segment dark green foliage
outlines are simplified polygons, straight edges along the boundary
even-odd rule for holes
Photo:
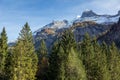
[[[76,51],[74,50],[76,49],[71,48],[69,54],[67,58],[66,65],[65,70],[66,68],[66,73],[65,78],[66,76],[65,80],[87,80],[86,73],[83,65],[82,62],[78,57],[78,55]]]
[[[13,72],[13,66],[15,66],[13,62],[14,62],[15,58],[14,60],[15,56],[13,54],[13,50],[9,50],[7,55],[6,58],[5,67],[5,71],[6,77],[5,75],[5,80],[10,80],[12,77],[14,73]]]
[[[62,47],[60,45],[59,49],[58,54],[59,65],[58,63],[59,69],[57,79],[60,80],[65,80],[65,60],[64,51]]]
[[[109,70],[111,74],[111,80],[119,80],[120,78],[120,56],[119,51],[115,45],[115,43],[111,43],[113,44],[111,45],[109,50],[110,50],[109,56],[107,57],[109,57],[108,62],[109,60],[108,66],[109,64]]]
[[[111,80],[111,75],[110,75],[107,63],[107,58],[106,54],[102,48],[96,41],[95,39],[93,42],[94,50],[94,54],[95,52],[94,56],[95,54],[94,61],[95,63],[93,64],[95,64],[97,68],[96,71],[97,69],[96,74],[96,78],[99,80]],[[107,47],[107,46],[106,45],[106,47]]]
[[[46,45],[44,40],[42,39],[40,45],[40,47],[38,51],[39,58],[41,56],[42,57],[43,56],[47,56],[48,52],[47,51]]]
[[[61,41],[61,44],[63,48],[66,55],[65,54],[65,59],[67,59],[63,62],[65,62],[65,79],[63,80],[86,80],[87,79],[86,76],[85,70],[83,65],[81,61],[78,57],[78,53],[76,47],[76,41],[75,41],[73,33],[69,30],[67,31],[63,34]]]
[[[47,76],[48,66],[48,54],[45,42],[43,41],[45,40],[41,40],[41,42],[39,50],[37,50],[38,57],[39,61],[38,64],[38,68],[37,75],[36,75],[38,79],[39,80],[39,79],[44,80],[46,80]]]
[[[82,53],[81,57],[83,61],[84,65],[85,63],[85,59],[92,58],[94,57],[93,48],[92,43],[91,45],[91,40],[89,36],[90,35],[86,33],[84,37],[83,41],[81,45],[81,52],[82,50],[81,54]]]
[[[3,79],[4,79],[5,75],[5,69],[4,71],[5,65],[5,61],[6,57],[8,50],[7,52],[8,48],[7,41],[7,36],[5,28],[3,28],[3,29],[0,36],[0,78]]]
[[[74,39],[73,33],[70,31],[65,31],[64,33],[57,44],[55,45],[54,46],[52,50],[52,52],[50,56],[50,70],[51,76],[50,74],[49,80],[85,80],[87,79],[86,76],[85,70],[83,65],[81,61],[78,57],[78,54],[76,50],[76,43]]]
[[[81,45],[81,50],[80,48],[81,52],[81,57],[83,61],[83,63],[85,66],[86,71],[88,80],[94,80],[93,78],[94,76],[93,77],[94,73],[93,71],[94,69],[96,67],[94,67],[92,63],[93,63],[94,59],[93,61],[94,57],[94,51],[93,47],[91,43],[91,40],[88,34],[86,33],[85,37]]]
[[[96,41],[95,39],[93,40],[92,41],[87,33],[86,33],[85,37],[82,43],[80,49],[81,47],[80,51],[81,49],[81,55],[83,62],[84,63],[87,74],[87,76],[88,80],[110,80],[110,75],[108,70],[107,63],[106,54],[104,53],[103,52],[100,46]]]
[[[49,59],[49,69],[48,76],[48,80],[56,80],[58,75],[59,65],[59,60],[58,56],[59,44],[58,42],[55,42],[52,48],[52,49]]]
[[[8,40],[6,32],[5,27],[4,27],[1,34],[1,38],[0,42],[1,40],[1,45],[0,45],[2,53],[4,53],[5,56],[7,53],[8,47],[7,42]]]
[[[64,34],[62,35],[60,43],[63,48],[66,54],[67,53],[68,53],[70,48],[72,47],[76,47],[76,41],[75,41],[73,33],[69,30],[64,31]]]

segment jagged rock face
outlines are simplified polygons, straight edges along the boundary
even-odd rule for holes
[[[69,25],[69,24],[67,20],[62,20],[64,21],[53,21],[50,23],[35,31],[34,31],[33,35],[35,35],[40,32],[42,31],[43,33],[43,30],[46,30],[46,32],[54,33],[56,30],[63,28],[67,28]]]
[[[118,20],[120,16],[120,11],[117,11],[119,12],[115,15],[99,15],[95,13],[91,10],[87,11],[84,11],[82,14],[82,16],[74,20],[73,23],[75,23],[87,21],[93,21],[99,24],[108,24],[112,23],[112,24],[118,21]]]
[[[64,30],[69,29],[71,29],[74,33],[76,41],[78,42],[82,40],[85,33],[89,33],[92,39],[95,35],[99,40],[98,40],[99,42],[106,41],[108,43],[112,43],[108,40],[115,41],[117,44],[118,42],[116,41],[120,41],[118,40],[120,36],[119,31],[120,31],[119,26],[117,29],[116,26],[118,26],[118,25],[117,21],[120,16],[119,14],[120,12],[118,12],[118,14],[112,16],[108,15],[98,15],[92,11],[86,11],[88,12],[83,12],[82,18],[81,16],[79,19],[74,20],[72,24],[70,25],[68,21],[67,20],[59,21],[53,21],[52,23],[48,24],[34,32],[34,35],[33,35],[35,43],[35,48],[38,49],[40,44],[40,40],[43,39],[45,40],[46,44],[48,49],[50,49],[54,42],[60,37]],[[115,24],[116,25],[111,28],[111,24],[112,25]],[[117,24],[116,24],[114,23],[117,23]],[[113,38],[115,39],[112,39]]]
[[[85,22],[81,22],[73,23],[73,25],[71,26],[76,27],[82,27],[92,25],[98,24],[96,22],[90,21],[83,21]]]
[[[47,28],[43,30],[42,29],[39,33],[38,31],[34,37],[35,47],[37,49],[38,49],[40,44],[41,39],[44,39],[46,43],[48,49],[51,49],[51,47],[58,37],[62,35],[60,34],[65,30],[69,28],[64,28],[56,30],[54,30],[50,28],[49,29]],[[51,33],[51,31],[52,31],[52,32]]]
[[[57,29],[64,28],[62,27],[67,27],[68,23],[68,21],[66,20],[62,20],[64,21],[54,21],[51,23],[43,27],[46,28],[51,28],[56,30]]]
[[[115,42],[118,47],[120,48],[120,19],[119,19],[118,23],[113,24],[113,25],[109,31],[104,35],[103,35],[100,37],[98,39],[99,42],[103,42],[103,41],[107,43],[108,44],[112,44],[110,43]]]
[[[83,38],[85,34],[85,33],[89,33],[91,37],[92,38],[96,36],[97,37],[103,34],[109,30],[110,29],[110,25],[105,25],[99,24],[92,22],[81,22],[83,23],[79,23],[76,25],[71,26],[73,27],[68,28],[64,28],[56,30],[54,34],[49,34],[45,32],[47,31],[43,30],[42,31],[37,33],[35,37],[35,45],[37,49],[40,43],[40,40],[43,39],[44,39],[47,45],[48,49],[50,49],[54,42],[60,37],[64,30],[69,29],[71,29],[74,33],[75,38],[77,42],[80,42]]]
[[[47,28],[43,30],[45,33],[50,34],[54,34],[55,33],[54,29],[50,28]]]
[[[68,23],[68,21],[66,20],[62,20],[64,21],[54,21],[51,23],[50,24],[52,25],[47,24],[49,25],[44,26],[44,28],[51,28],[56,30],[59,29],[66,27],[67,27]]]
[[[88,33],[89,34],[91,38],[98,37],[106,33],[111,27],[110,25],[106,25],[98,24],[93,22],[89,23],[91,22],[83,22],[81,26],[81,24],[76,26],[74,26],[74,33],[76,41],[79,42],[84,38],[85,33]]]
[[[117,15],[120,15],[120,10],[119,10]]]
[[[84,11],[82,14],[81,18],[87,17],[91,17],[96,16],[98,15],[91,10],[87,11]]]
[[[62,20],[64,21],[54,21],[48,24],[34,32],[34,36],[33,34],[35,44],[35,48],[38,49],[40,44],[41,39],[44,39],[49,50],[50,48],[59,36],[62,31],[63,33],[63,30],[67,29],[69,25],[67,20]]]

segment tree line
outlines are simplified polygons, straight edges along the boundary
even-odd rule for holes
[[[120,52],[118,48],[116,46],[114,42],[109,45],[108,46],[105,42],[101,43],[98,43],[96,39],[97,38],[91,39],[89,35],[89,34],[86,33],[83,40],[82,41],[78,43],[75,41],[73,32],[70,30],[66,30],[62,35],[62,36],[57,39],[54,43],[51,50],[50,50],[49,54],[44,40],[42,39],[40,44],[39,49],[35,50],[34,45],[32,33],[30,27],[28,23],[26,23],[23,27],[19,34],[19,36],[16,42],[16,44],[13,48],[9,48],[7,43],[8,39],[7,34],[5,29],[4,27],[0,35],[0,80],[120,80]]]

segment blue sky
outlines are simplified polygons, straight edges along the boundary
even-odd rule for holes
[[[54,20],[61,20],[65,19],[70,20],[74,19],[77,15],[81,15],[84,10],[89,9],[90,9],[99,14],[117,14],[117,11],[120,10],[120,0],[0,0],[0,33],[5,25],[7,32],[9,41],[13,41],[17,38],[19,33],[22,28],[23,24],[24,25],[27,21],[31,27],[32,31],[34,31],[47,24]]]

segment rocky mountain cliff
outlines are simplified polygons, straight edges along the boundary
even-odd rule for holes
[[[116,38],[117,33],[120,33],[118,32],[111,32],[115,27],[116,26],[118,25],[117,22],[119,19],[120,15],[120,11],[115,15],[99,15],[92,11],[93,10],[87,10],[89,11],[84,11],[81,17],[78,18],[72,21],[62,20],[64,21],[54,21],[48,24],[37,30],[33,33],[35,43],[35,47],[38,48],[41,39],[44,39],[46,43],[48,48],[50,49],[50,48],[56,39],[60,36],[61,36],[62,32],[67,29],[71,29],[74,33],[76,41],[78,42],[82,40],[84,35],[86,32],[90,34],[91,38],[95,36],[99,38],[99,40],[100,41],[105,41],[103,40],[107,41],[106,38],[108,34],[111,35],[115,36]],[[72,24],[68,24],[71,22],[72,22]],[[106,35],[105,37],[102,35]],[[111,25],[115,24],[114,25],[114,26]],[[100,38],[98,37],[102,37]]]
[[[91,10],[87,10],[83,12],[81,18],[88,17],[98,16],[96,13]]]
[[[112,44],[110,43],[115,42],[115,43],[120,49],[120,17],[119,20],[117,23],[113,24],[111,28],[110,27],[110,31],[109,29],[108,32],[104,35],[100,36],[98,39],[99,42],[103,42],[103,41],[107,43],[108,44]]]
[[[75,20],[74,23],[82,22],[87,21],[93,21],[100,24],[110,24],[116,22],[117,22],[120,16],[120,11],[118,11],[118,13],[114,15],[99,15],[92,11],[92,10],[88,10],[83,12],[81,17]]]

